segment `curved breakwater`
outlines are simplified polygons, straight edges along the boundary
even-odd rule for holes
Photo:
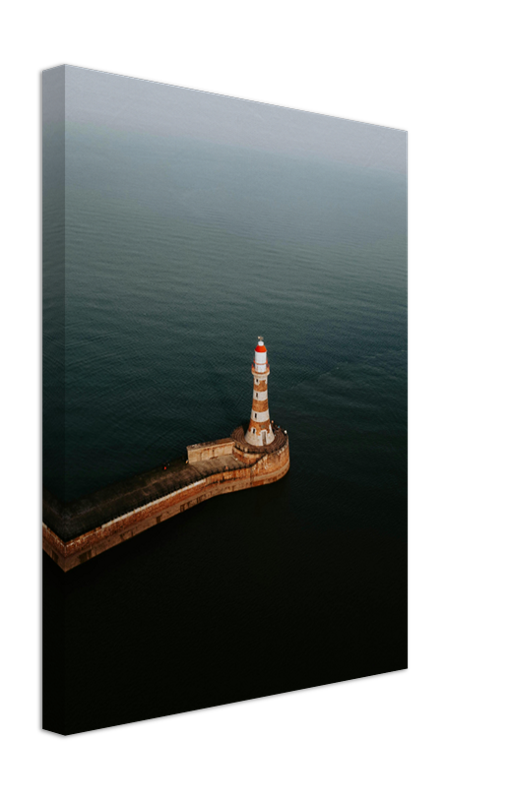
[[[217,495],[265,485],[278,480],[286,474],[290,465],[288,436],[279,428],[275,441],[265,448],[250,446],[246,443],[241,425],[227,438],[188,447],[188,461],[180,459],[64,506],[48,494],[44,502],[43,549],[65,572],[155,525]]]

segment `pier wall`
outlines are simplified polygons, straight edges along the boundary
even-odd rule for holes
[[[231,454],[233,453],[234,442],[230,437],[220,440],[199,444],[191,445],[187,447],[188,461],[190,463]]]
[[[199,480],[103,524],[69,541],[65,542],[43,522],[43,549],[63,570],[67,571],[155,525],[204,501],[217,495],[265,485],[278,480],[286,474],[290,465],[288,438],[284,438],[277,449],[271,448],[271,452],[246,452],[253,449],[237,445],[233,439],[225,439],[193,446],[187,449],[195,455],[201,453],[206,460],[227,454],[235,457],[234,468],[209,474]]]

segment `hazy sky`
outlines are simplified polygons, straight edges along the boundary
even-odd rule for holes
[[[182,137],[297,157],[318,158],[402,173],[406,173],[407,153],[407,135],[405,131],[235,98],[79,68],[65,66],[66,122],[72,125],[100,125],[132,133],[141,132],[159,137]]]

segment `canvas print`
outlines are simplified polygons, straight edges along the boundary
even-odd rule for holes
[[[405,131],[61,65],[42,75],[43,203],[43,728],[65,735],[405,669],[407,665],[407,135]]]

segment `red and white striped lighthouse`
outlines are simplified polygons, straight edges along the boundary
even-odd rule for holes
[[[258,344],[255,349],[255,357],[251,369],[253,376],[253,395],[251,415],[248,429],[245,435],[245,439],[250,445],[263,446],[272,443],[275,437],[271,425],[268,403],[268,378],[270,370],[267,358],[267,351],[262,337],[258,337]]]

